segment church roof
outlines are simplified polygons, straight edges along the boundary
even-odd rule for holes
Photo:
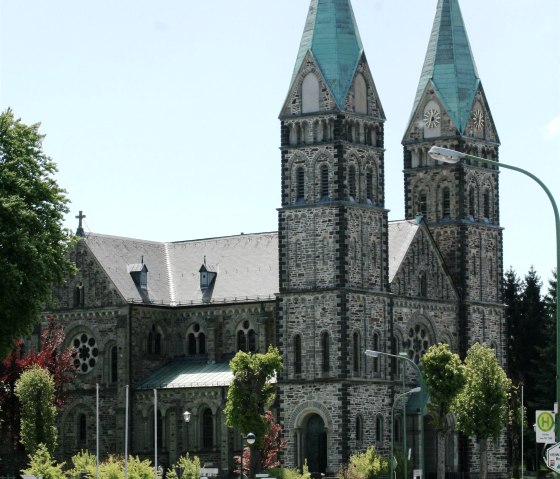
[[[350,0],[311,0],[309,11],[302,38],[291,82],[292,86],[308,51],[311,52],[332,92],[339,107],[342,107],[354,76],[356,68],[363,50],[362,44],[351,5]]]
[[[218,387],[230,385],[234,378],[228,362],[204,363],[189,361],[190,360],[179,359],[168,364],[159,369],[148,377],[140,384],[135,389],[140,390],[184,388]]]
[[[146,302],[130,275],[130,265],[138,263],[143,257],[143,265],[148,269],[147,283],[149,303],[167,305],[194,304],[208,302],[227,302],[274,299],[274,294],[278,292],[278,246],[276,233],[263,233],[167,243],[149,241],[90,233],[87,233],[83,239],[123,297],[129,302]],[[204,263],[206,257],[212,265],[217,275],[210,298],[200,287],[200,265]]]
[[[470,46],[466,30],[459,6],[458,0],[439,0],[423,68],[416,95],[412,113],[414,115],[427,85],[431,82],[458,130],[463,134],[469,115],[474,97],[479,86],[480,81]]]
[[[416,221],[402,220],[389,222],[388,234],[389,240],[389,283],[391,283],[399,269],[401,264],[404,259],[409,248],[420,226]]]

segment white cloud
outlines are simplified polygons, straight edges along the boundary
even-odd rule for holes
[[[544,134],[546,139],[551,139],[560,138],[560,115],[554,118],[550,121],[548,123],[544,128]]]

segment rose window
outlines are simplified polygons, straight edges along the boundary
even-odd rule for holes
[[[75,350],[72,356],[73,364],[78,373],[82,373],[83,374],[89,372],[95,366],[99,353],[95,338],[85,333],[81,333],[72,339],[72,345]]]
[[[427,331],[424,326],[419,325],[410,328],[408,334],[408,338],[405,342],[405,345],[408,349],[408,357],[414,361],[415,363],[419,363],[420,359],[427,351],[430,346],[429,336]]]

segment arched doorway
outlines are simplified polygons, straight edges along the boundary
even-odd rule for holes
[[[313,473],[315,472],[322,473],[326,472],[327,464],[327,435],[324,420],[317,414],[313,414],[308,417],[305,429],[304,439],[303,443],[304,447],[304,460],[306,458],[309,471]]]

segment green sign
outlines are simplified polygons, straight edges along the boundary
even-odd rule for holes
[[[537,419],[537,424],[540,430],[547,432],[551,431],[554,427],[554,415],[547,411],[541,411]]]

